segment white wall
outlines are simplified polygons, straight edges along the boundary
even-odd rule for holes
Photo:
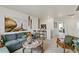
[[[40,19],[40,26],[42,24],[46,24],[47,26],[47,30],[46,28],[47,32],[47,39],[49,39],[49,40],[53,38],[51,38],[53,35],[54,24],[53,21],[54,23],[54,18],[52,17],[47,17],[49,18],[44,18]]]
[[[4,31],[4,19],[1,15],[0,18],[0,36]]]
[[[76,29],[76,22],[75,21],[77,20],[71,17],[68,18],[64,20],[65,25],[65,29],[66,33],[65,31],[66,35],[71,35],[76,36],[76,31],[75,33]]]
[[[44,19],[42,19],[40,20],[40,24],[46,24],[47,26],[47,33],[48,37],[46,38],[50,39],[51,37],[51,33],[50,35],[51,31],[52,30],[53,30],[53,36],[55,33],[54,32],[58,32],[56,31],[58,30],[54,31],[54,21],[59,21],[64,22],[65,31],[65,35],[70,35],[74,36],[79,37],[79,15],[76,15],[72,17],[69,17],[65,16],[67,17],[57,18],[56,19],[54,18],[55,19],[51,18],[53,20],[48,21],[50,20],[48,18]]]
[[[79,15],[74,15],[76,16],[65,17],[57,20],[61,20],[64,22],[65,30],[65,35],[70,35],[74,36],[79,37],[79,28],[77,28],[79,25],[79,24],[76,23],[79,23]],[[56,20],[58,19],[54,19]]]
[[[24,28],[27,29],[28,29],[28,16],[29,16],[31,15],[28,15],[24,13],[14,10],[3,7],[0,7],[0,33],[3,33],[4,31],[4,18],[5,16],[9,16],[15,19],[13,20],[17,20],[15,21],[18,22],[19,27],[20,25],[23,21],[24,25]],[[38,22],[38,17],[31,16],[33,19],[32,22],[33,20],[33,25],[36,25],[37,25],[35,28],[35,26],[33,28],[33,29],[38,27],[38,25],[37,23],[38,23],[37,20]],[[35,23],[34,24],[34,22],[35,22]]]
[[[66,31],[67,33],[66,34],[72,35],[78,37],[79,37],[79,29],[77,28],[77,24],[79,21],[79,15],[75,16],[72,17],[66,19],[68,20],[65,20],[66,27]],[[78,25],[79,27],[79,24]]]
[[[36,17],[32,17],[31,15],[32,21],[33,19],[32,24],[32,29],[34,30],[38,30],[38,18]]]

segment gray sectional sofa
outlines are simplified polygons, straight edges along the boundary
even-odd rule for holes
[[[10,53],[11,53],[21,48],[22,48],[22,42],[26,40],[26,38],[24,38],[25,32],[16,32],[14,33],[10,33],[2,34],[1,36],[4,44],[8,49]]]

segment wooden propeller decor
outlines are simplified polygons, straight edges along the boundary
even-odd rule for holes
[[[8,32],[9,32],[16,27],[17,27],[17,25],[16,20],[15,22],[12,18],[8,17],[5,17],[5,31]]]
[[[5,16],[5,32],[12,32],[21,31],[25,30],[23,28],[23,24],[20,25],[22,26],[18,26],[16,21],[12,18],[7,16],[6,18]],[[18,19],[17,18],[17,20],[18,20]]]

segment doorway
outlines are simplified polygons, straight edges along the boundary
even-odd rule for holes
[[[65,30],[64,23],[63,21],[55,21],[54,24],[54,35],[55,37],[59,37],[63,38],[65,34]]]

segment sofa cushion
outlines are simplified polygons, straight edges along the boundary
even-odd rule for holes
[[[16,40],[16,34],[12,34],[8,35],[5,35],[7,41],[14,40]]]
[[[25,40],[26,39],[20,38],[18,38],[17,41],[21,42]]]
[[[18,43],[11,45],[9,45],[7,46],[8,50],[12,53],[17,50],[21,48],[22,48],[22,44],[18,42]]]
[[[8,46],[13,45],[18,43],[18,41],[16,40],[13,40],[5,42],[5,45]]]
[[[69,45],[70,47],[72,45],[73,41],[72,42],[73,38],[73,37],[69,35],[68,35],[66,36],[65,37],[65,43]]]
[[[20,33],[16,34],[17,36],[15,37],[19,38],[22,38],[24,35],[24,33]]]

